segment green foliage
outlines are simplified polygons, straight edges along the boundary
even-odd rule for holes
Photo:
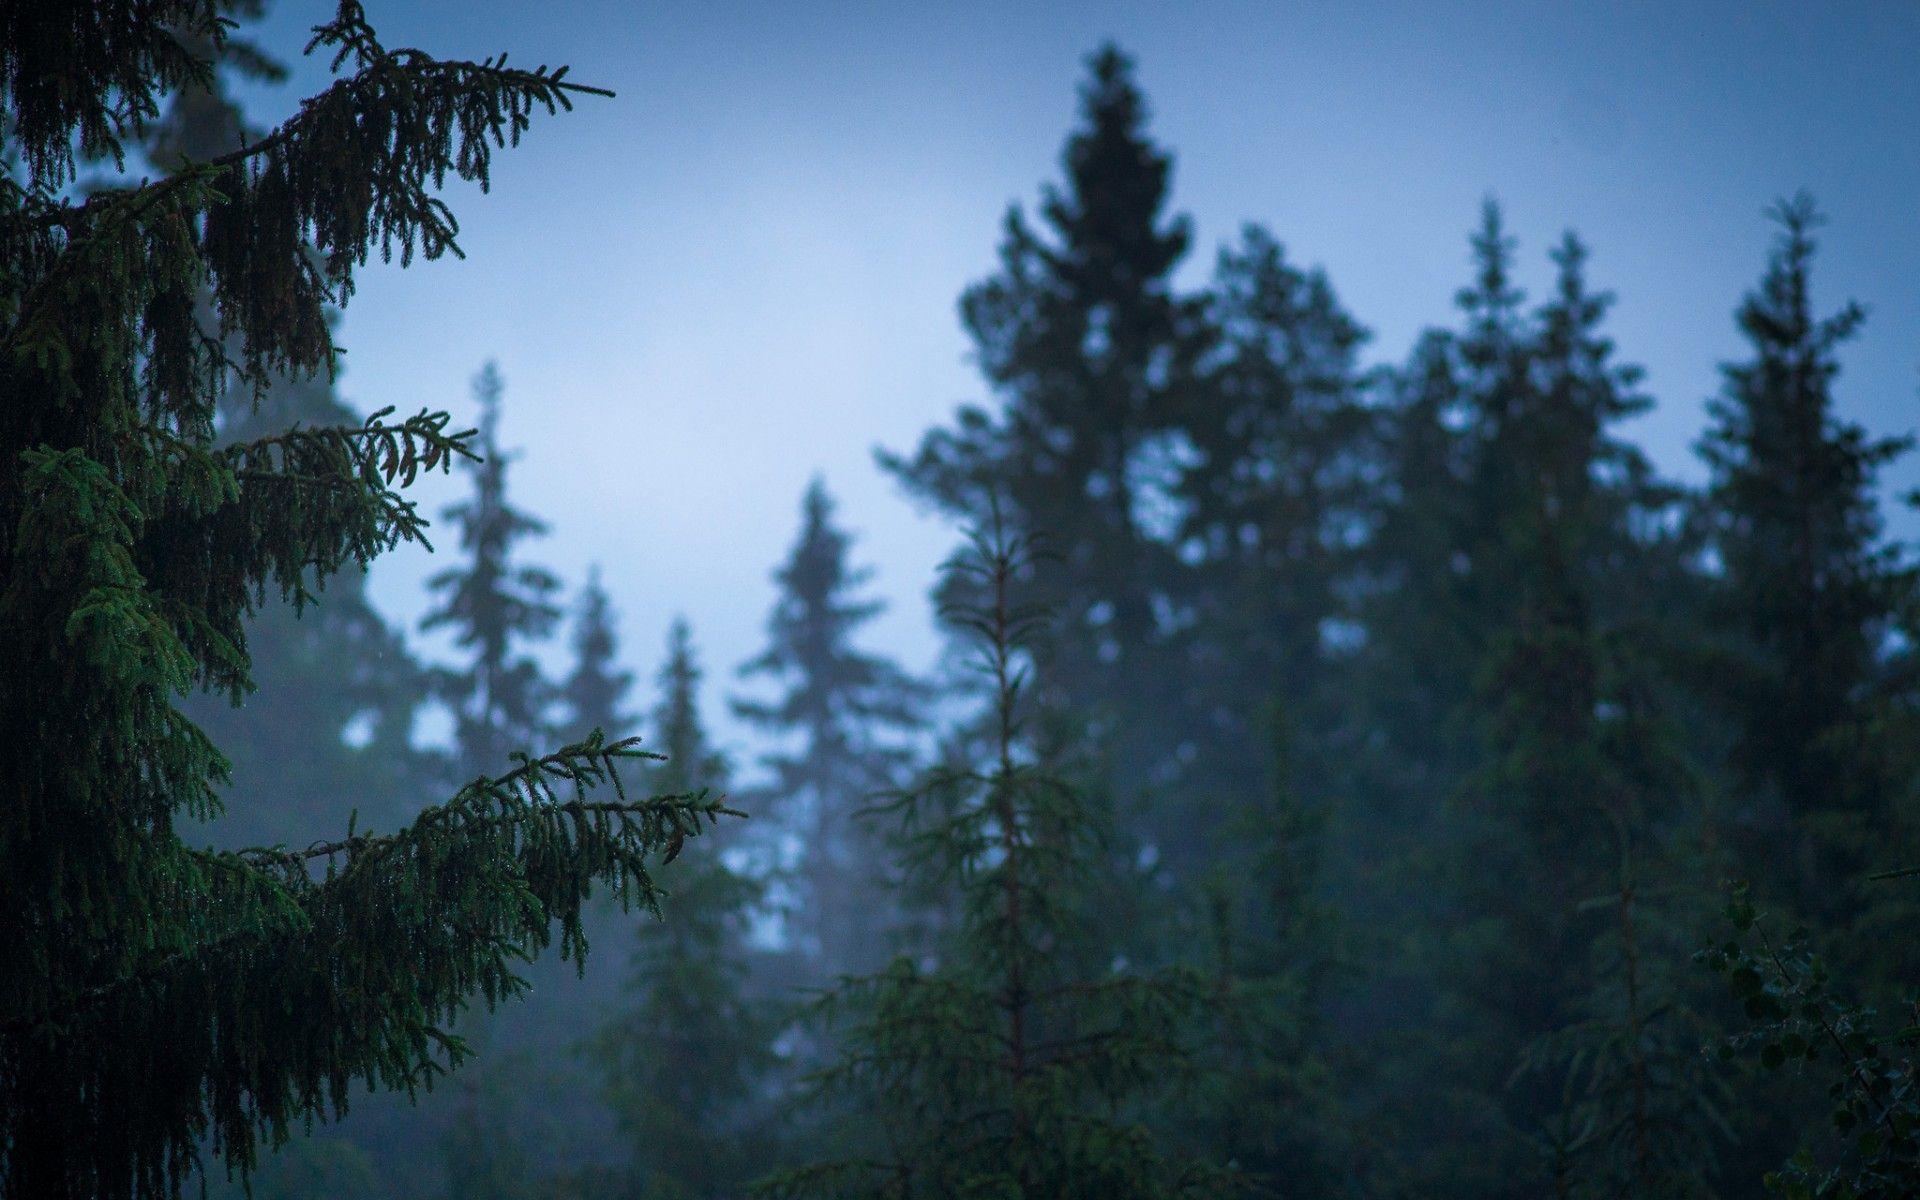
[[[1559,1101],[1534,1134],[1556,1194],[1566,1196],[1702,1197],[1715,1195],[1717,1156],[1731,1136],[1727,1113],[1735,1097],[1704,1051],[1716,1026],[1692,1002],[1691,989],[1679,970],[1696,913],[1673,900],[1689,893],[1686,880],[1668,878],[1651,887],[1624,836],[1616,892],[1583,906],[1612,916],[1611,926],[1595,943],[1597,986],[1575,1002],[1571,1020],[1527,1045],[1516,1072],[1560,1087]]]
[[[1797,929],[1781,940],[1741,884],[1724,912],[1733,936],[1700,954],[1701,960],[1724,977],[1744,1011],[1749,1028],[1727,1040],[1723,1054],[1749,1053],[1768,1071],[1796,1070],[1826,1077],[1831,1105],[1829,1136],[1805,1147],[1766,1181],[1770,1193],[1798,1200],[1894,1200],[1920,1191],[1920,1001],[1909,1001],[1905,1019],[1890,1018],[1843,997],[1826,963],[1810,949],[1805,930]]]
[[[564,956],[584,953],[579,911],[596,881],[624,903],[652,904],[651,852],[705,828],[724,809],[696,798],[589,800],[637,750],[597,736],[474,782],[392,835],[347,834],[300,850],[210,851],[185,845],[174,820],[216,813],[228,762],[179,708],[183,695],[203,689],[238,697],[250,690],[247,622],[271,602],[306,603],[311,587],[421,533],[424,523],[400,489],[472,452],[442,413],[392,420],[387,409],[354,428],[292,428],[222,445],[216,417],[226,396],[332,369],[330,304],[345,299],[369,254],[433,257],[456,248],[452,216],[432,191],[450,175],[485,184],[493,150],[517,140],[534,110],[568,108],[576,88],[563,75],[386,50],[350,1],[312,42],[348,71],[278,130],[157,179],[68,195],[80,157],[116,157],[150,133],[160,96],[184,86],[211,88],[213,62],[233,53],[215,4],[9,6],[0,22],[1,150],[21,167],[0,178],[0,442],[0,633],[10,646],[0,766],[0,958],[0,1195],[171,1197],[210,1154],[242,1176],[297,1126],[341,1113],[353,1082],[412,1092],[467,1055],[445,1026],[475,996],[496,1003],[519,987],[511,965],[548,945],[557,922]]]
[[[1232,1173],[1162,1152],[1144,1123],[1140,1103],[1178,1071],[1185,1055],[1178,1036],[1208,995],[1203,980],[1187,972],[1140,975],[1087,965],[1085,889],[1099,864],[1099,823],[1084,794],[1058,773],[1036,744],[1029,703],[1030,647],[1044,615],[1015,594],[1036,563],[1033,541],[996,524],[947,568],[981,604],[955,603],[946,616],[974,641],[990,698],[983,761],[943,768],[891,804],[909,874],[951,893],[956,922],[924,960],[901,957],[879,974],[848,980],[824,1001],[827,1014],[841,1017],[841,1058],[816,1076],[820,1089],[851,1104],[856,1134],[853,1155],[775,1175],[760,1186],[765,1195],[1087,1197],[1219,1195],[1235,1186]]]

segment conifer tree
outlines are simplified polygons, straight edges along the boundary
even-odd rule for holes
[[[1671,741],[1633,732],[1665,727],[1674,688],[1662,675],[1646,585],[1683,583],[1685,548],[1670,534],[1678,496],[1612,428],[1644,406],[1635,369],[1618,365],[1601,327],[1610,298],[1587,289],[1584,248],[1570,235],[1555,252],[1556,294],[1532,315],[1512,281],[1511,244],[1491,204],[1473,241],[1477,280],[1459,296],[1464,329],[1427,338],[1400,385],[1403,405],[1391,416],[1394,489],[1374,548],[1378,590],[1368,604],[1368,672],[1378,672],[1378,714],[1400,760],[1385,777],[1410,790],[1381,814],[1385,829],[1401,814],[1420,822],[1395,838],[1413,870],[1389,883],[1384,899],[1426,897],[1422,921],[1401,923],[1423,960],[1407,964],[1448,1032],[1425,1047],[1441,1059],[1420,1073],[1449,1081],[1429,1096],[1478,1148],[1472,1160],[1449,1161],[1431,1142],[1414,1151],[1447,1177],[1425,1182],[1477,1195],[1522,1194],[1563,1177],[1566,1122],[1573,1120],[1568,1028],[1618,1011],[1592,980],[1592,965],[1610,931],[1592,901],[1617,890],[1620,845],[1631,845],[1642,867],[1656,870],[1687,825],[1686,758]]]
[[[662,929],[646,931],[633,956],[625,1005],[586,1046],[602,1080],[602,1093],[631,1149],[632,1186],[625,1192],[639,1200],[719,1200],[736,1195],[766,1161],[770,1145],[765,1097],[774,1028],[764,1007],[749,995],[749,924],[761,899],[759,885],[712,853],[677,860],[660,873],[668,920]],[[719,792],[727,786],[727,763],[708,741],[698,710],[699,669],[686,622],[676,619],[669,635],[667,659],[659,675],[660,699],[651,719],[656,741],[666,756],[650,783],[667,794],[694,796]]]
[[[828,1011],[845,1013],[841,1057],[818,1076],[823,1089],[853,1105],[856,1141],[851,1155],[774,1176],[761,1186],[767,1196],[1044,1196],[1065,1200],[1228,1195],[1236,1182],[1230,1172],[1166,1153],[1140,1120],[1139,1104],[1184,1058],[1178,1037],[1202,987],[1186,973],[1143,975],[1085,963],[1086,898],[1100,864],[1098,819],[1085,794],[1057,772],[1031,707],[1031,642],[1042,616],[1016,592],[1035,564],[1032,540],[995,524],[948,568],[967,577],[954,594],[982,596],[979,605],[955,603],[947,617],[974,638],[989,695],[985,754],[974,763],[941,770],[894,803],[909,871],[952,895],[959,920],[927,960],[901,957],[879,974],[849,981],[828,997]]]
[[[596,738],[540,758],[505,761],[399,831],[372,837],[349,821],[342,837],[298,850],[214,851],[187,846],[174,821],[215,813],[227,761],[177,705],[188,691],[246,692],[246,620],[271,596],[304,597],[307,585],[421,535],[424,523],[400,488],[472,452],[442,413],[294,431],[222,447],[214,423],[222,389],[329,371],[335,356],[326,306],[350,295],[355,270],[375,250],[405,262],[457,250],[453,218],[431,189],[448,175],[485,184],[494,151],[585,90],[558,72],[441,59],[384,46],[351,0],[313,38],[341,75],[279,129],[222,155],[76,197],[69,189],[83,160],[123,162],[173,90],[211,84],[210,55],[226,36],[214,4],[184,0],[129,7],[52,1],[0,9],[0,123],[9,170],[0,181],[0,617],[10,682],[1,692],[0,960],[0,1196],[40,1199],[174,1196],[208,1155],[241,1173],[296,1124],[342,1112],[351,1085],[413,1091],[466,1053],[443,1029],[475,997],[494,1003],[515,991],[512,962],[549,944],[557,921],[563,954],[580,954],[579,909],[596,881],[630,903],[652,899],[649,853],[718,813],[717,803],[587,797],[638,751]]]
[[[1749,359],[1726,367],[1723,392],[1710,406],[1712,424],[1699,448],[1712,472],[1707,518],[1722,574],[1719,613],[1740,641],[1715,674],[1717,696],[1738,730],[1732,764],[1740,819],[1732,832],[1763,896],[1786,912],[1830,923],[1842,941],[1829,947],[1845,962],[1860,951],[1844,944],[1849,924],[1862,914],[1864,877],[1874,868],[1906,865],[1882,860],[1876,848],[1895,834],[1896,800],[1912,784],[1899,767],[1897,724],[1887,721],[1894,694],[1881,664],[1884,644],[1917,581],[1912,565],[1885,539],[1875,491],[1877,473],[1911,446],[1909,438],[1877,439],[1836,413],[1833,392],[1838,350],[1859,328],[1864,310],[1850,303],[1826,319],[1816,315],[1810,291],[1819,214],[1803,195],[1773,210],[1781,231],[1764,276],[1737,311],[1738,326],[1752,348]]]
[[[457,646],[472,656],[466,669],[439,672],[440,692],[454,710],[457,769],[463,775],[480,769],[544,731],[549,688],[536,662],[522,648],[549,635],[561,613],[551,600],[560,584],[546,569],[517,562],[515,549],[520,541],[546,533],[545,522],[512,506],[508,496],[506,470],[511,457],[499,446],[498,425],[504,386],[495,363],[489,361],[475,377],[472,387],[481,412],[472,499],[450,507],[445,516],[458,528],[466,562],[435,574],[428,587],[444,596],[440,606],[422,619],[422,630],[450,627]]]
[[[1685,833],[1688,768],[1673,739],[1662,735],[1664,696],[1637,589],[1655,560],[1680,553],[1659,530],[1678,496],[1655,482],[1641,454],[1611,432],[1618,422],[1645,408],[1637,368],[1618,365],[1600,327],[1611,299],[1586,287],[1584,247],[1569,234],[1555,251],[1556,289],[1510,352],[1518,358],[1481,389],[1477,469],[1469,485],[1488,539],[1469,553],[1493,621],[1479,678],[1486,759],[1465,788],[1471,807],[1464,898],[1481,945],[1466,985],[1524,1053],[1541,1039],[1563,1043],[1585,1012],[1618,1013],[1622,1052],[1627,1103],[1618,1113],[1568,1099],[1577,1079],[1591,1089],[1603,1080],[1601,1060],[1572,1054],[1569,1070],[1535,1069],[1510,1086],[1509,1112],[1548,1152],[1545,1166],[1558,1187],[1577,1179],[1566,1128],[1584,1118],[1602,1122],[1590,1138],[1625,1129],[1625,1152],[1611,1148],[1579,1182],[1605,1192],[1609,1183],[1645,1195],[1672,1194],[1699,1159],[1679,1151],[1657,1156],[1649,1140],[1657,1123],[1689,1147],[1709,1142],[1702,1124],[1671,1110],[1654,1119],[1646,1091],[1651,1031],[1642,976],[1642,936],[1661,914],[1645,899],[1636,904],[1632,871],[1664,868],[1667,837]],[[1616,943],[1614,977],[1624,976],[1624,1003],[1589,982],[1593,959],[1608,942]],[[1626,925],[1609,929],[1592,900],[1613,891]],[[1498,344],[1474,339],[1492,362]]]
[[[1263,798],[1285,791],[1323,797],[1328,792],[1339,717],[1334,667],[1346,650],[1329,647],[1329,628],[1349,625],[1360,536],[1372,512],[1374,419],[1364,405],[1356,356],[1367,335],[1341,307],[1324,273],[1296,268],[1268,232],[1249,226],[1240,244],[1221,253],[1209,314],[1221,337],[1221,358],[1183,423],[1192,451],[1174,494],[1183,514],[1180,534],[1183,635],[1177,642],[1192,689],[1168,719],[1190,714],[1182,735],[1199,748],[1187,787],[1208,806],[1263,808]],[[1290,724],[1289,753],[1278,760],[1264,754],[1271,720]],[[1277,782],[1257,777],[1260,764],[1284,765],[1294,778]]]
[[[559,689],[571,727],[578,734],[596,728],[624,735],[634,723],[624,707],[633,676],[617,667],[618,640],[611,603],[595,565],[578,599],[572,636],[574,667]]]
[[[1475,851],[1475,876],[1532,897],[1524,911],[1514,911],[1506,895],[1483,898],[1504,924],[1537,922],[1529,934],[1510,926],[1504,936],[1521,942],[1494,967],[1511,992],[1502,1010],[1537,1034],[1558,1024],[1556,996],[1566,997],[1565,972],[1587,934],[1572,925],[1575,905],[1605,888],[1610,796],[1619,791],[1605,756],[1607,623],[1620,617],[1605,610],[1596,593],[1610,575],[1634,568],[1626,506],[1656,502],[1624,489],[1643,486],[1649,472],[1635,451],[1608,435],[1609,427],[1642,408],[1635,369],[1610,363],[1611,344],[1597,332],[1609,299],[1585,288],[1583,248],[1570,235],[1556,252],[1557,293],[1513,347],[1514,365],[1491,365],[1492,378],[1473,394],[1481,407],[1475,475],[1469,485],[1487,541],[1470,550],[1491,635],[1481,669],[1488,763],[1469,788],[1483,798],[1484,839]],[[1503,343],[1475,337],[1466,347],[1493,362]],[[1486,854],[1499,855],[1504,869],[1488,872]]]
[[[1211,343],[1202,298],[1180,294],[1173,277],[1191,247],[1189,221],[1167,215],[1173,162],[1147,134],[1147,107],[1128,58],[1110,44],[1093,55],[1081,94],[1081,123],[1068,138],[1062,158],[1064,186],[1045,190],[1038,229],[1018,207],[1006,219],[998,273],[965,292],[961,314],[984,374],[999,399],[998,411],[964,406],[950,427],[928,433],[914,454],[881,458],[916,498],[967,524],[984,524],[988,494],[999,496],[1015,529],[1047,528],[1061,549],[1061,560],[1037,586],[1060,620],[1046,687],[1089,721],[1114,763],[1114,778],[1145,783],[1179,768],[1174,746],[1157,734],[1159,717],[1173,709],[1183,678],[1164,661],[1159,648],[1174,559],[1169,542],[1179,515],[1169,498],[1184,451],[1178,425],[1198,385]],[[1190,812],[1154,822],[1148,807],[1142,834],[1169,861],[1199,849]]]
[[[897,786],[908,753],[901,740],[915,726],[919,688],[890,661],[857,648],[858,631],[881,613],[881,603],[858,596],[872,573],[849,565],[850,536],[835,524],[833,502],[820,479],[813,480],[803,497],[801,530],[785,563],[774,575],[781,592],[768,621],[768,646],[740,670],[743,678],[771,680],[782,688],[771,701],[735,699],[734,710],[753,727],[782,740],[798,736],[798,746],[762,757],[773,776],[763,793],[768,811],[784,811],[787,829],[805,849],[796,874],[791,932],[814,961],[813,980],[877,968],[889,954],[882,845],[858,816],[881,791]]]
[[[1370,534],[1362,548],[1365,586],[1358,605],[1365,638],[1355,667],[1363,721],[1378,732],[1374,750],[1365,757],[1372,831],[1396,843],[1396,833],[1420,843],[1466,765],[1458,714],[1471,685],[1478,633],[1468,618],[1471,606],[1462,576],[1467,456],[1465,405],[1459,373],[1457,337],[1449,331],[1429,330],[1421,336],[1407,362],[1387,376],[1381,415],[1381,481]]]
[[[366,571],[351,565],[329,580],[309,579],[312,600],[301,608],[275,597],[251,617],[246,629],[254,690],[241,707],[215,697],[190,697],[183,709],[230,758],[233,789],[254,799],[211,828],[223,844],[240,846],[309,840],[338,826],[353,809],[383,820],[405,818],[427,800],[419,790],[427,773],[428,760],[410,744],[422,679],[402,637],[375,609],[366,595]],[[278,81],[285,68],[231,33],[219,49],[199,39],[189,41],[194,54],[211,59],[216,69],[206,86],[186,86],[171,96],[144,149],[152,168],[163,171],[182,161],[206,161],[258,137],[225,86],[229,73],[253,81]],[[276,375],[261,395],[243,387],[226,390],[217,403],[216,424],[222,444],[239,444],[284,433],[296,426],[339,428],[362,420],[336,393],[335,378]],[[222,5],[235,19],[258,19],[261,5],[245,2]],[[214,333],[202,301],[202,328]]]
[[[1351,628],[1361,533],[1371,517],[1376,437],[1355,357],[1366,335],[1341,306],[1324,274],[1295,267],[1270,234],[1252,225],[1220,256],[1208,312],[1221,340],[1204,389],[1182,421],[1192,451],[1179,478],[1182,631],[1172,642],[1188,687],[1164,721],[1192,751],[1179,789],[1155,796],[1159,804],[1181,799],[1217,830],[1195,889],[1197,918],[1184,933],[1205,933],[1212,948],[1205,961],[1236,1000],[1205,1038],[1219,1084],[1185,1105],[1197,1145],[1258,1175],[1285,1176],[1295,1188],[1344,1190],[1346,1165],[1335,1160],[1346,1118],[1328,1073],[1336,1039],[1325,1018],[1340,957],[1323,876],[1330,816],[1348,771],[1350,647],[1338,636]]]

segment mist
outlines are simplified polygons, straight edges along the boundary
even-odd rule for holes
[[[0,958],[0,1197],[718,1200],[751,1197],[1893,1197],[1920,1194],[1920,880],[1920,455],[1912,444],[1920,339],[1920,5],[1365,5],[672,5],[173,0],[147,7],[52,1],[0,23],[0,633],[11,649],[0,672]]]

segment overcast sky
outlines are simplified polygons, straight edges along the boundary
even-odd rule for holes
[[[1620,293],[1611,329],[1661,405],[1631,429],[1670,474],[1699,478],[1690,450],[1721,361],[1740,353],[1730,311],[1760,270],[1771,233],[1761,214],[1774,197],[1810,188],[1830,216],[1816,286],[1825,307],[1851,296],[1871,309],[1839,384],[1843,411],[1882,433],[1907,431],[1920,408],[1920,0],[1549,3],[894,3],[368,0],[386,44],[573,67],[573,77],[619,93],[536,125],[522,147],[497,159],[492,195],[454,193],[467,261],[366,270],[345,318],[346,396],[362,408],[439,406],[470,415],[469,376],[492,356],[508,381],[505,440],[524,451],[511,479],[517,500],[554,526],[532,553],[576,583],[597,560],[620,609],[628,663],[651,677],[670,615],[688,614],[709,668],[710,715],[739,744],[719,705],[734,666],[754,652],[807,477],[823,472],[893,608],[872,639],[917,667],[934,649],[923,595],[951,534],[915,512],[871,463],[874,446],[907,447],[959,402],[984,396],[954,312],[959,290],[991,269],[1002,212],[1055,176],[1086,53],[1110,37],[1136,57],[1158,137],[1176,152],[1175,201],[1199,227],[1192,282],[1244,221],[1268,224],[1296,260],[1324,266],[1350,310],[1374,332],[1373,358],[1398,359],[1421,327],[1451,320],[1450,297],[1468,276],[1465,236],[1487,194],[1504,203],[1534,291],[1546,284],[1545,247],[1570,226],[1593,247],[1593,280]],[[396,620],[417,620],[428,556],[403,551],[376,569],[376,594]],[[324,0],[279,0],[259,38],[288,57],[332,7]],[[325,80],[311,61],[251,110],[273,120]]]

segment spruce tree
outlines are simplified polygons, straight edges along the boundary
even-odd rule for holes
[[[651,901],[650,853],[719,811],[709,802],[588,797],[638,751],[595,738],[540,758],[505,761],[393,834],[370,836],[349,821],[341,837],[301,849],[199,850],[182,841],[175,819],[215,814],[227,760],[178,705],[193,690],[242,695],[250,685],[245,622],[263,605],[422,535],[424,523],[401,487],[472,452],[443,414],[376,415],[357,427],[300,429],[223,447],[215,423],[222,390],[329,371],[335,353],[326,306],[347,297],[367,255],[434,258],[457,247],[452,216],[431,190],[448,175],[485,184],[495,149],[519,138],[535,110],[565,109],[583,89],[555,71],[446,60],[381,45],[358,4],[346,2],[313,40],[343,74],[273,133],[151,180],[124,179],[77,198],[69,189],[83,160],[123,162],[174,90],[206,86],[226,31],[213,4],[191,0],[127,7],[53,1],[0,9],[0,102],[8,170],[0,180],[0,570],[0,627],[9,651],[0,754],[0,959],[0,1194],[9,1197],[172,1197],[209,1155],[242,1174],[295,1125],[341,1112],[354,1084],[412,1091],[467,1054],[444,1027],[474,997],[495,1003],[515,990],[512,962],[549,944],[557,921],[563,954],[580,955],[579,909],[596,881],[630,903]]]
[[[1133,974],[1087,950],[1087,902],[1101,866],[1100,819],[1085,793],[1059,772],[1032,707],[1031,647],[1043,616],[1018,594],[1035,563],[1033,541],[996,524],[950,564],[950,572],[967,576],[953,593],[983,597],[979,604],[956,602],[947,617],[974,639],[988,695],[983,754],[972,762],[938,770],[894,803],[906,866],[922,885],[949,892],[958,921],[924,959],[901,957],[879,974],[847,981],[827,997],[827,1011],[842,1014],[841,1057],[817,1076],[822,1089],[852,1107],[852,1153],[771,1177],[760,1186],[767,1196],[1044,1196],[1060,1200],[1229,1195],[1237,1182],[1231,1172],[1166,1153],[1142,1122],[1141,1103],[1186,1060],[1178,1038],[1204,988],[1188,973]]]
[[[618,640],[611,603],[595,565],[577,603],[571,639],[575,665],[559,689],[571,728],[577,735],[598,727],[611,734],[625,734],[634,723],[624,707],[633,676],[617,667]]]
[[[474,487],[472,499],[450,507],[445,515],[459,530],[466,563],[437,572],[429,581],[429,589],[444,596],[440,606],[423,618],[421,629],[450,628],[457,646],[472,657],[463,669],[438,672],[439,692],[454,710],[456,769],[461,775],[484,770],[516,746],[543,734],[550,691],[537,663],[522,648],[547,636],[561,615],[552,598],[559,588],[558,580],[545,569],[516,561],[516,548],[520,541],[546,533],[545,523],[513,506],[506,490],[509,457],[499,446],[498,425],[504,386],[496,365],[490,360],[474,378],[473,391],[481,412],[476,460],[471,465]]]
[[[1180,293],[1173,277],[1190,249],[1190,222],[1167,213],[1173,161],[1147,134],[1148,109],[1128,57],[1109,44],[1093,55],[1081,93],[1081,123],[1068,138],[1062,158],[1064,186],[1044,191],[1038,229],[1018,207],[1006,219],[998,272],[965,292],[960,309],[978,361],[999,402],[996,412],[970,405],[906,456],[883,455],[883,462],[915,497],[965,524],[983,524],[989,495],[998,496],[1015,529],[1047,529],[1060,548],[1060,560],[1037,585],[1060,621],[1046,686],[1090,723],[1118,778],[1143,786],[1178,771],[1177,739],[1160,736],[1159,718],[1176,707],[1182,680],[1160,653],[1175,561],[1169,542],[1179,515],[1169,498],[1186,451],[1179,426],[1193,399],[1211,343],[1202,298]],[[1203,824],[1171,807],[1147,806],[1139,833],[1168,861],[1198,854]]]
[[[1342,957],[1324,875],[1330,827],[1351,758],[1350,641],[1362,533],[1371,516],[1377,437],[1356,356],[1367,335],[1341,306],[1324,274],[1294,266],[1272,235],[1251,225],[1220,257],[1208,309],[1221,341],[1204,390],[1182,421],[1193,451],[1179,481],[1182,630],[1171,642],[1187,684],[1179,707],[1164,716],[1191,752],[1177,794],[1216,827],[1205,871],[1192,881],[1195,913],[1181,933],[1211,947],[1203,961],[1238,999],[1206,1037],[1217,1085],[1183,1106],[1197,1145],[1258,1175],[1285,1176],[1295,1188],[1345,1188],[1343,1097],[1331,1085],[1339,1038],[1326,1018]]]
[[[1270,233],[1249,226],[1240,244],[1221,253],[1209,314],[1220,334],[1221,354],[1184,424],[1192,452],[1173,496],[1181,508],[1181,671],[1192,683],[1178,710],[1191,721],[1181,734],[1198,749],[1186,785],[1208,805],[1257,808],[1279,789],[1323,798],[1331,787],[1340,720],[1337,675],[1348,650],[1338,638],[1351,624],[1359,545],[1369,517],[1374,479],[1374,418],[1364,404],[1357,354],[1367,335],[1344,310],[1323,273],[1293,266]],[[1265,753],[1274,719],[1289,725],[1288,754],[1276,760]],[[1278,782],[1258,777],[1259,765],[1284,765],[1294,778]]]
[[[1803,195],[1774,208],[1781,231],[1764,275],[1736,314],[1751,357],[1726,367],[1723,393],[1709,405],[1712,423],[1699,448],[1713,475],[1707,502],[1712,545],[1720,566],[1719,616],[1738,638],[1714,675],[1714,692],[1738,730],[1731,760],[1738,807],[1732,835],[1764,898],[1800,918],[1826,921],[1844,940],[1834,947],[1843,962],[1862,951],[1846,947],[1844,939],[1870,898],[1863,878],[1875,867],[1898,867],[1878,850],[1897,831],[1897,805],[1912,783],[1900,764],[1898,724],[1888,720],[1898,695],[1883,665],[1882,650],[1917,582],[1912,565],[1885,539],[1875,489],[1878,472],[1911,446],[1907,438],[1876,439],[1835,412],[1836,352],[1858,329],[1865,313],[1850,303],[1825,319],[1816,314],[1810,290],[1819,212]]]
[[[1604,746],[1607,614],[1595,594],[1607,575],[1635,565],[1606,541],[1631,538],[1624,507],[1641,501],[1608,480],[1638,484],[1648,474],[1635,451],[1609,436],[1609,427],[1646,404],[1634,391],[1638,371],[1610,363],[1611,344],[1597,332],[1608,298],[1587,292],[1582,247],[1570,236],[1557,251],[1558,293],[1511,352],[1516,358],[1474,393],[1480,409],[1476,473],[1469,485],[1485,541],[1470,550],[1490,635],[1480,670],[1487,762],[1470,784],[1483,831],[1471,876],[1498,885],[1503,894],[1481,897],[1482,909],[1501,923],[1510,950],[1489,966],[1508,991],[1500,1009],[1535,1034],[1556,1027],[1585,932],[1573,910],[1606,884],[1609,803],[1616,792]],[[1494,356],[1501,346],[1476,338],[1467,347]],[[1514,891],[1532,898],[1520,911],[1509,903]],[[1501,869],[1487,871],[1491,854]]]
[[[767,624],[768,646],[740,669],[743,678],[770,680],[781,689],[772,700],[735,699],[734,710],[750,725],[782,741],[797,739],[797,746],[762,756],[773,778],[761,791],[765,810],[784,814],[784,829],[804,849],[795,876],[791,933],[812,962],[811,981],[877,968],[888,956],[889,919],[883,884],[884,848],[858,816],[883,791],[896,786],[908,754],[902,738],[914,729],[919,688],[890,661],[859,649],[854,639],[881,612],[881,604],[858,595],[872,573],[849,565],[850,536],[835,524],[833,500],[817,478],[803,496],[801,530],[786,561],[774,575],[780,593]]]
[[[770,1045],[775,1029],[764,1006],[749,994],[749,925],[761,900],[758,884],[709,853],[678,860],[659,873],[669,920],[660,930],[646,930],[633,955],[625,1002],[586,1046],[601,1079],[602,1094],[631,1150],[631,1186],[623,1193],[641,1200],[719,1200],[734,1196],[765,1162],[770,1146],[765,1088],[773,1060]],[[671,630],[651,727],[666,760],[652,774],[650,785],[668,794],[699,796],[725,790],[727,762],[708,742],[698,710],[699,671],[686,622],[676,620]]]
[[[1690,826],[1688,762],[1673,740],[1639,734],[1671,724],[1674,686],[1665,676],[1650,584],[1684,582],[1685,545],[1673,535],[1678,496],[1613,429],[1644,406],[1635,369],[1617,364],[1602,326],[1610,298],[1587,288],[1584,249],[1571,235],[1555,250],[1556,293],[1533,314],[1512,281],[1512,246],[1491,204],[1473,241],[1476,281],[1459,296],[1464,328],[1427,337],[1397,387],[1402,400],[1389,418],[1392,489],[1376,543],[1364,666],[1378,692],[1369,703],[1390,743],[1381,778],[1394,788],[1374,824],[1406,864],[1364,911],[1391,911],[1421,898],[1421,918],[1400,921],[1410,952],[1375,987],[1424,989],[1439,1036],[1412,1057],[1439,1056],[1425,1068],[1389,1071],[1463,1132],[1447,1142],[1476,1147],[1466,1158],[1412,1130],[1416,1179],[1466,1195],[1521,1194],[1565,1178],[1574,1063],[1567,1030],[1615,1016],[1614,983],[1594,981],[1594,965],[1612,933],[1595,901],[1622,888],[1616,864],[1628,846],[1644,870],[1659,870]],[[1392,1097],[1396,1120],[1431,1121]],[[1675,926],[1684,913],[1655,913],[1653,922]]]
[[[405,818],[427,800],[419,791],[429,760],[410,745],[421,680],[403,640],[367,599],[364,570],[352,565],[328,580],[309,579],[310,602],[300,606],[275,598],[248,620],[247,635],[254,689],[241,706],[212,696],[189,698],[184,710],[231,759],[232,789],[255,800],[210,828],[223,844],[234,846],[306,841],[336,828],[353,808],[384,821]],[[229,77],[268,83],[285,77],[284,67],[232,32],[219,48],[183,30],[184,43],[215,68],[206,85],[183,87],[171,96],[145,143],[144,156],[152,169],[165,171],[182,161],[203,161],[239,148],[262,133],[248,124],[228,85]],[[217,405],[216,424],[222,444],[237,444],[284,433],[295,426],[330,427],[358,424],[362,417],[337,396],[337,377],[275,375],[262,395],[244,387],[225,390]],[[221,6],[234,20],[251,21],[261,16],[261,5],[244,1]],[[202,330],[216,333],[203,296]]]

